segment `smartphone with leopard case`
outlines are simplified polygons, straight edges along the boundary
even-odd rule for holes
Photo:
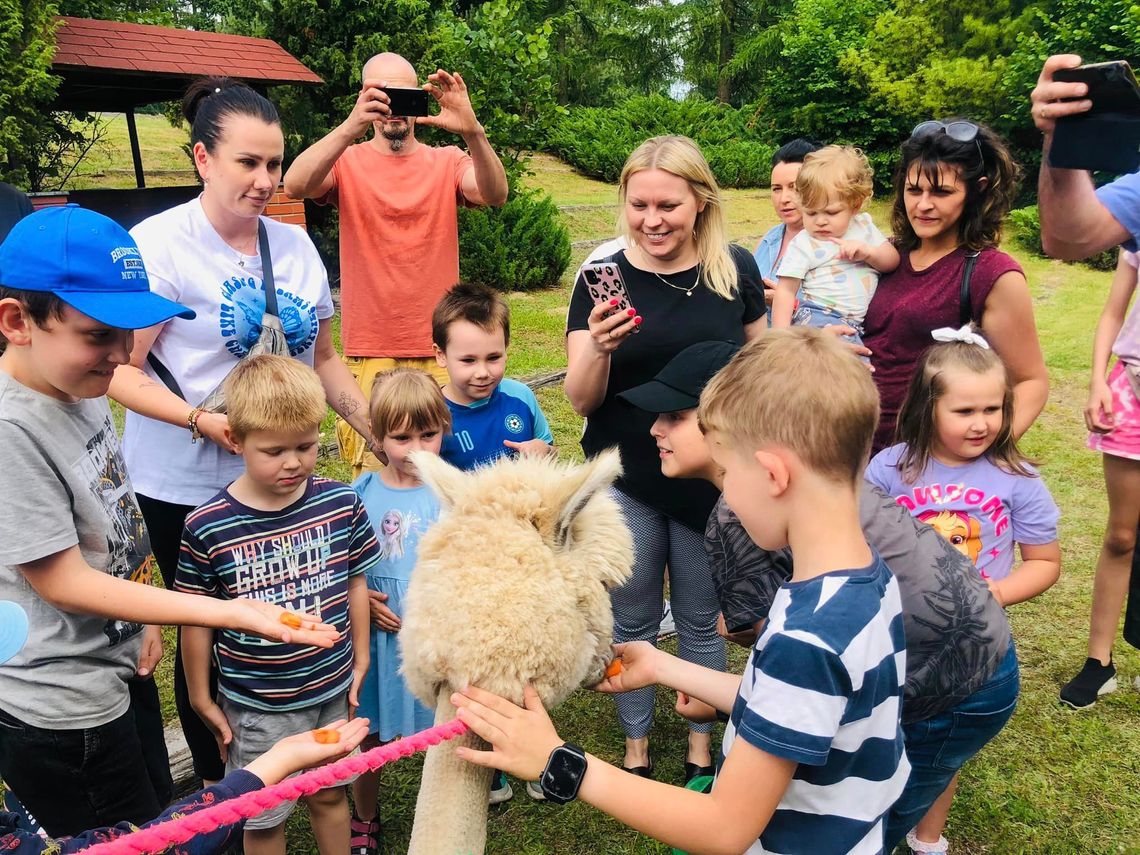
[[[619,267],[615,262],[599,262],[584,266],[582,272],[590,297],[595,305],[604,304],[608,305],[617,299],[617,304],[604,316],[608,317],[616,313],[626,313],[633,307]],[[633,326],[633,333],[640,333],[640,325]]]

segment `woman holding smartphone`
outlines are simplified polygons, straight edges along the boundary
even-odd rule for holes
[[[576,280],[568,315],[566,393],[576,412],[588,418],[581,445],[588,456],[617,444],[625,471],[616,486],[616,496],[634,537],[636,560],[632,578],[613,593],[615,641],[646,640],[655,643],[660,620],[664,571],[667,566],[681,657],[713,668],[725,668],[724,641],[715,631],[719,609],[703,545],[703,531],[718,494],[710,484],[666,479],[661,472],[661,454],[649,432],[654,417],[617,399],[620,392],[649,381],[676,354],[695,343],[717,339],[741,344],[765,329],[763,286],[754,258],[745,248],[727,244],[721,194],[706,160],[692,139],[666,135],[647,140],[628,157],[619,181],[620,222],[628,247],[607,259],[620,271],[630,308],[615,312],[619,299],[593,302],[584,275]],[[654,770],[647,740],[653,717],[653,687],[615,697],[626,738],[624,768],[647,778]],[[691,724],[686,759],[686,780],[710,772],[710,724]]]
[[[290,355],[316,369],[330,404],[364,437],[369,437],[366,400],[333,346],[331,319],[335,311],[324,267],[306,231],[262,216],[280,181],[285,144],[276,107],[246,84],[226,78],[206,78],[192,83],[183,100],[183,114],[190,124],[193,160],[204,186],[197,198],[148,218],[132,228],[154,291],[196,309],[197,318],[138,331],[129,364],[118,367],[108,394],[128,409],[122,447],[165,585],[172,588],[186,515],[242,474],[243,458],[234,455],[225,414],[205,412],[196,405],[228,375],[259,337],[265,302],[258,222],[265,224],[281,319]],[[197,774],[207,782],[219,780],[225,772],[214,737],[191,708],[179,657],[175,663],[175,700]],[[153,356],[169,374],[163,377],[148,357]]]

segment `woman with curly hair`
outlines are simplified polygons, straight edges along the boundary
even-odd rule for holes
[[[1004,142],[989,128],[963,119],[921,122],[901,147],[902,160],[896,173],[892,225],[902,262],[894,272],[882,276],[865,318],[864,335],[881,400],[881,418],[873,446],[876,452],[893,443],[896,420],[914,366],[932,342],[931,330],[976,323],[1006,365],[1014,385],[1013,435],[1023,435],[1043,408],[1048,396],[1048,377],[1037,334],[1032,303],[1024,273],[1016,260],[998,249],[1002,226],[1015,198],[1020,171]]]

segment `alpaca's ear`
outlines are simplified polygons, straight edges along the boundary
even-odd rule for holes
[[[559,510],[555,537],[556,545],[560,547],[569,547],[570,532],[576,518],[592,497],[601,491],[607,489],[622,472],[619,452],[615,449],[611,449],[584,463],[569,475],[567,497]]]
[[[426,451],[417,451],[408,456],[421,480],[435,493],[443,508],[452,508],[464,481],[464,473],[443,460],[439,456]]]

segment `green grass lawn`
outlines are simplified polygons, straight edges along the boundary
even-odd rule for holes
[[[1093,331],[1111,275],[1026,255],[1011,248],[1023,263],[1035,300],[1037,321],[1051,376],[1050,402],[1023,444],[1036,457],[1062,511],[1061,532],[1064,560],[1061,582],[1034,602],[1010,610],[1022,665],[1022,697],[1016,715],[1003,733],[966,768],[947,832],[958,853],[1077,853],[1140,852],[1140,695],[1128,685],[1140,671],[1140,654],[1121,644],[1116,650],[1122,688],[1089,711],[1077,714],[1057,704],[1057,690],[1083,663],[1093,568],[1107,514],[1098,456],[1085,449],[1082,416]],[[519,786],[514,800],[490,812],[489,853],[664,853],[670,851],[579,803],[560,808],[530,802]],[[562,333],[573,266],[557,291],[511,295],[513,330],[509,374],[522,377],[564,367]],[[616,188],[583,178],[551,157],[535,156],[529,183],[549,190],[565,211],[576,245],[572,265],[579,263],[592,243],[614,236]],[[561,734],[609,761],[620,762],[622,736],[611,701],[582,690],[553,714]],[[420,761],[410,759],[384,769],[381,812],[386,831],[385,853],[402,853],[411,826]],[[766,191],[730,191],[726,194],[730,238],[750,247],[775,220]],[[685,727],[672,712],[672,697],[662,690],[652,743],[660,780],[680,782]],[[538,394],[566,459],[579,458],[580,421],[557,386]],[[139,118],[144,145],[170,146],[154,154],[156,164],[171,164],[179,158],[177,137],[162,137],[161,119]],[[289,852],[316,852],[300,811],[290,825]],[[875,200],[870,209],[882,228],[888,223],[886,204]],[[339,461],[325,461],[321,468],[338,478],[347,474]],[[732,669],[742,668],[743,652],[735,649],[729,658]],[[117,173],[106,163],[100,168],[106,177]]]

